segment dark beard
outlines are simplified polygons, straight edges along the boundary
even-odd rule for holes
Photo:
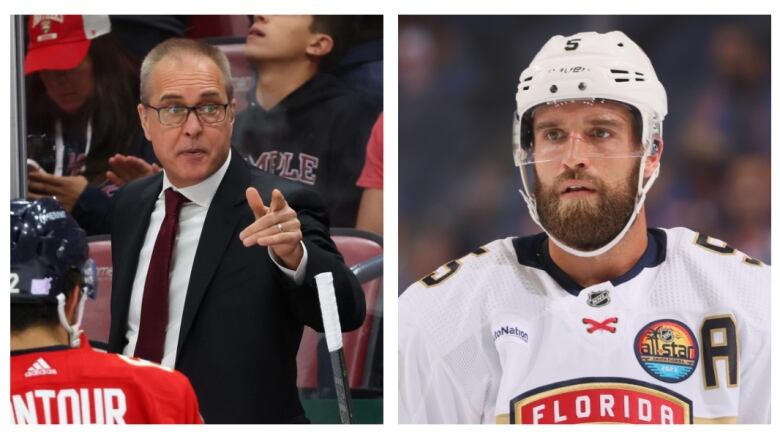
[[[609,188],[603,181],[586,175],[582,172],[568,171],[558,177],[550,187],[544,187],[538,182],[534,191],[540,221],[548,233],[567,246],[583,251],[591,251],[605,246],[620,233],[632,215],[635,205],[639,167],[635,165],[629,178],[622,183]],[[583,199],[571,200],[563,207],[556,187],[563,181],[569,179],[582,180],[591,183],[596,189],[596,200]]]

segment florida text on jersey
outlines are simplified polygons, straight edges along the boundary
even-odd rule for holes
[[[582,289],[549,259],[546,235],[497,240],[460,259],[448,263],[410,287],[399,299],[399,420],[408,423],[769,423],[770,415],[769,267],[716,239],[682,228],[648,230],[648,248],[634,268],[616,279]]]

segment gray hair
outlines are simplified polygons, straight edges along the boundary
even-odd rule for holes
[[[185,55],[198,55],[203,56],[211,60],[216,64],[223,75],[228,101],[232,101],[233,97],[233,91],[232,76],[229,62],[226,56],[221,50],[216,47],[200,41],[182,38],[170,38],[157,45],[147,54],[142,63],[140,73],[140,95],[142,100],[148,103],[149,95],[150,80],[151,74],[159,61],[167,57],[175,57],[180,59]]]

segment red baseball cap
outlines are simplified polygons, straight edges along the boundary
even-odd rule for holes
[[[109,33],[111,29],[110,21],[108,15],[33,15],[29,17],[28,28],[30,40],[25,60],[25,71],[26,75],[42,70],[69,70],[78,66],[86,56],[92,40],[102,35]]]

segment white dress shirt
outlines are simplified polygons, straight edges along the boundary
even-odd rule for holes
[[[177,346],[187,290],[198,243],[210,204],[229,166],[233,152],[229,152],[227,160],[216,172],[200,183],[184,188],[175,188],[164,172],[162,189],[157,198],[139,257],[138,264],[132,288],[128,316],[127,334],[128,343],[122,353],[130,356],[134,354],[138,336],[145,282],[155,242],[165,215],[165,204],[164,191],[170,187],[186,196],[190,201],[183,204],[180,214],[178,233],[174,244],[169,282],[169,291],[168,322],[166,328],[162,365],[173,368],[175,364]],[[274,263],[297,285],[302,285],[307,259],[306,246],[301,242],[304,253],[301,262],[296,270],[284,268],[269,246],[269,254]]]

